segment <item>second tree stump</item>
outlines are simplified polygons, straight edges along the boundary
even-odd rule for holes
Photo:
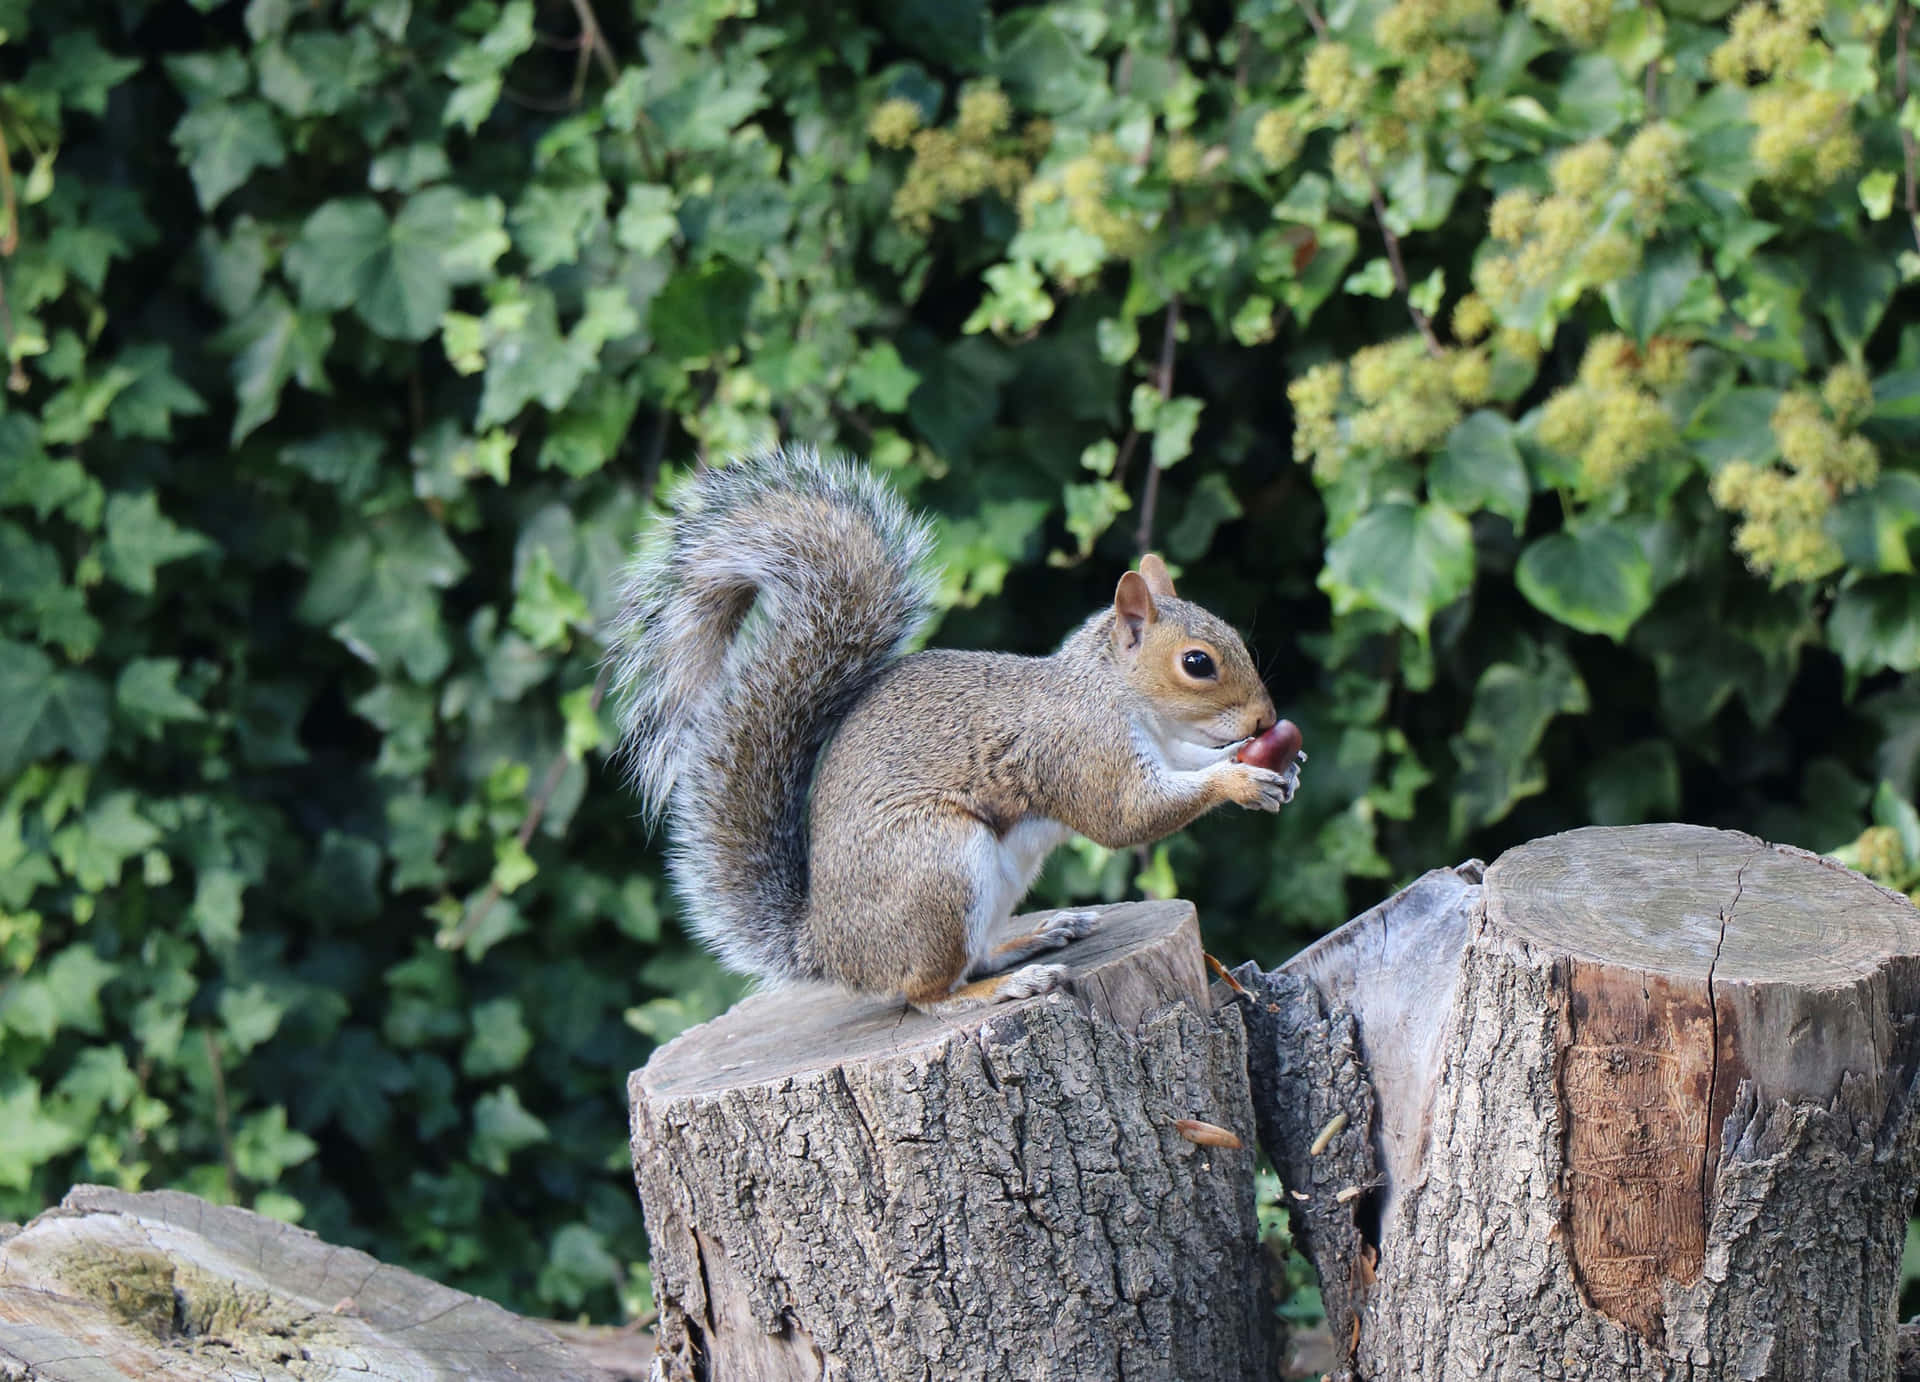
[[[1889,1378],[1892,1373],[1900,1254],[1917,1180],[1916,1062],[1920,1057],[1920,914],[1908,901],[1829,861],[1733,833],[1672,825],[1575,831],[1512,850],[1488,869],[1436,873],[1253,984],[1255,1097],[1270,1150],[1299,1207],[1302,1233],[1326,1281],[1330,1318],[1354,1379],[1689,1379],[1693,1382]]]

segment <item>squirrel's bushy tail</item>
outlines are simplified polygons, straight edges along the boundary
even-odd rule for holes
[[[932,607],[933,584],[925,569],[931,534],[886,485],[853,462],[821,458],[810,450],[787,449],[704,471],[687,483],[626,573],[612,647],[623,749],[649,818],[669,817],[669,867],[692,931],[729,966],[774,981],[808,975],[798,949],[808,890],[806,805],[816,757],[839,718],[921,627]]]

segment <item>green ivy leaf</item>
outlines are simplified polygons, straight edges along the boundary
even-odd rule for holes
[[[216,1005],[227,1040],[238,1053],[243,1055],[272,1038],[279,1028],[287,1009],[286,1003],[266,984],[255,983],[242,987],[228,987],[222,990]]]
[[[496,1091],[480,1096],[474,1107],[474,1133],[470,1143],[470,1154],[475,1162],[497,1175],[507,1174],[509,1159],[514,1152],[547,1140],[549,1135],[545,1123],[524,1108],[516,1091],[510,1086],[502,1086]]]
[[[84,1135],[43,1112],[38,1085],[25,1075],[0,1079],[0,1125],[8,1130],[6,1138],[0,1140],[0,1187],[22,1192],[28,1188],[38,1167],[80,1144]]]
[[[143,66],[139,58],[118,58],[102,47],[93,33],[83,29],[58,33],[52,40],[48,57],[30,67],[22,87],[53,96],[60,104],[98,116],[104,115],[108,94]]]
[[[1670,820],[1680,811],[1682,799],[1678,761],[1671,742],[1665,739],[1647,739],[1609,753],[1593,765],[1585,790],[1591,822],[1598,825],[1621,826]]]
[[[528,261],[527,273],[538,276],[562,265],[574,263],[596,227],[604,221],[609,190],[605,183],[584,181],[561,185],[537,184],[529,188],[508,217],[513,241]]]
[[[679,231],[679,223],[674,213],[675,195],[672,187],[653,184],[634,184],[627,188],[622,207],[615,221],[614,233],[616,244],[641,256],[651,257],[664,248]]]
[[[137,497],[116,493],[107,500],[104,559],[107,573],[122,585],[143,595],[155,592],[155,568],[182,558],[213,550],[215,546],[201,534],[177,525],[160,512],[155,495],[150,490]]]
[[[1826,626],[1829,641],[1851,677],[1855,678],[1885,669],[1908,672],[1920,669],[1920,590],[1911,578],[1887,578],[1863,581],[1844,590],[1836,600]]]
[[[1454,426],[1428,472],[1428,486],[1432,497],[1455,511],[1468,514],[1484,510],[1509,518],[1517,530],[1524,527],[1532,489],[1511,421],[1498,414],[1481,409]]]
[[[287,380],[296,379],[303,387],[322,394],[330,392],[323,361],[334,340],[334,329],[325,316],[297,312],[280,292],[270,289],[254,302],[245,315],[213,339],[214,348],[236,352],[231,371],[239,404],[230,439],[235,445],[274,415]]]
[[[377,203],[364,199],[326,202],[307,219],[285,262],[306,309],[328,311],[351,305],[373,331],[392,339],[418,341],[432,335],[450,304],[453,285],[481,278],[510,243],[501,226],[501,204],[494,198],[470,199],[443,185],[415,195],[391,222]]]
[[[461,125],[470,135],[476,131],[498,102],[504,69],[533,44],[533,7],[529,0],[512,0],[500,8],[500,20],[477,42],[460,49],[446,63],[444,72],[458,84],[447,100],[443,114],[443,123]]]
[[[461,1058],[461,1071],[471,1077],[488,1077],[512,1071],[521,1065],[531,1048],[533,1039],[522,1018],[522,1005],[517,998],[503,997],[479,1004],[473,1011],[473,1029]]]
[[[1466,594],[1473,581],[1475,562],[1471,529],[1463,517],[1443,505],[1388,502],[1367,511],[1328,549],[1319,584],[1341,614],[1357,608],[1381,608],[1424,639],[1433,614]]]
[[[289,1168],[309,1160],[318,1150],[318,1145],[304,1133],[287,1127],[285,1107],[277,1104],[262,1112],[245,1118],[235,1131],[233,1139],[233,1167],[242,1177],[260,1184],[273,1184]]]
[[[1631,532],[1619,524],[1603,521],[1544,537],[1527,546],[1514,573],[1519,590],[1536,608],[1574,629],[1588,633],[1602,633],[1620,642],[1653,601],[1652,565]]]
[[[278,168],[287,158],[272,109],[258,100],[209,102],[188,111],[174,128],[173,142],[184,153],[201,207],[209,212],[260,168]]]
[[[1828,528],[1839,543],[1848,566],[1866,573],[1911,573],[1914,569],[1909,548],[1909,536],[1920,523],[1920,478],[1906,471],[1883,471],[1875,485],[1839,500],[1828,519]]]
[[[1202,399],[1190,397],[1173,397],[1163,401],[1155,411],[1152,426],[1151,458],[1155,466],[1164,469],[1189,456],[1203,405]]]
[[[1244,510],[1224,475],[1210,471],[1200,478],[1189,497],[1179,521],[1167,534],[1166,548],[1177,562],[1195,563],[1207,553],[1220,524],[1243,516]]]
[[[1875,824],[1893,829],[1899,837],[1903,853],[1910,866],[1920,863],[1920,814],[1911,802],[1897,792],[1889,782],[1883,780],[1879,784],[1872,800],[1871,811]]]
[[[231,944],[238,939],[243,911],[242,896],[247,882],[243,876],[230,869],[214,868],[201,871],[197,879],[194,897],[188,909],[188,917],[198,934],[209,947],[218,948]]]
[[[197,702],[180,691],[176,685],[180,666],[178,658],[140,658],[129,662],[123,669],[115,684],[115,702],[119,711],[139,724],[148,737],[158,737],[166,721],[204,721],[206,713]]]
[[[501,334],[488,350],[482,395],[475,426],[484,429],[511,421],[531,402],[553,411],[566,407],[596,364],[599,346],[577,331],[571,336],[562,336],[552,293],[536,284],[525,289],[525,311],[515,326]]]
[[[133,792],[114,792],[89,809],[84,817],[56,831],[51,840],[53,852],[61,867],[85,890],[93,893],[118,884],[124,864],[159,841],[162,833],[139,813]]]
[[[93,762],[104,752],[110,721],[106,689],[96,677],[80,671],[57,671],[50,658],[33,646],[0,639],[0,702],[7,710],[0,718],[0,781],[12,778],[28,761],[64,750],[80,761]]]
[[[883,341],[867,347],[856,360],[847,376],[848,397],[857,402],[869,402],[889,413],[903,413],[914,389],[920,381],[920,374],[906,366],[892,343]]]
[[[1480,675],[1467,723],[1451,743],[1460,770],[1453,785],[1450,804],[1454,835],[1504,819],[1518,801],[1537,793],[1546,786],[1547,773],[1536,752],[1548,726],[1556,716],[1582,714],[1590,708],[1586,685],[1563,650],[1550,645],[1530,645],[1522,663],[1493,663]]]
[[[1698,245],[1684,240],[1653,245],[1646,253],[1640,269],[1627,278],[1606,284],[1605,297],[1616,321],[1644,345],[1666,324],[1704,275]]]
[[[591,1292],[614,1284],[622,1274],[621,1264],[607,1249],[603,1236],[584,1222],[565,1225],[555,1236],[550,1247],[547,1263],[542,1267],[539,1278],[543,1294],[571,1309],[578,1309]]]
[[[512,627],[525,636],[535,648],[565,647],[572,629],[584,629],[590,625],[590,614],[585,598],[559,575],[547,548],[535,547],[521,574],[511,618]]]
[[[648,329],[658,349],[675,360],[703,359],[736,342],[745,328],[758,280],[750,271],[727,260],[713,260],[673,275],[653,300],[648,313]]]
[[[1901,284],[1901,276],[1891,259],[1865,243],[1830,243],[1827,252],[1812,259],[1817,268],[1812,304],[1826,319],[1845,352],[1857,361]]]

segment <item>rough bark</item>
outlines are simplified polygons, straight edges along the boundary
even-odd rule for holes
[[[1108,908],[1098,932],[1055,956],[1073,974],[1063,991],[946,1020],[828,989],[762,993],[662,1048],[631,1080],[635,1167],[653,1251],[662,1372],[669,1377],[784,1379],[1205,1379],[1271,1376],[1270,1311],[1258,1262],[1244,1032],[1236,1009],[1213,1012],[1192,908],[1181,902]],[[1243,1149],[1196,1144],[1176,1124],[1193,1119],[1236,1132]]]
[[[174,1192],[129,1193],[79,1185],[61,1203],[22,1228],[0,1228],[0,1378],[12,1382],[95,1382],[155,1378],[202,1382],[274,1378],[376,1382],[381,1379],[549,1379],[553,1382],[620,1382],[627,1369],[596,1367],[539,1324],[278,1221]]]
[[[1908,902],[1824,859],[1736,834],[1679,825],[1573,831],[1508,852],[1484,876],[1432,874],[1272,975],[1251,976],[1255,1098],[1269,1150],[1300,1201],[1303,1234],[1323,1275],[1348,1379],[1590,1379],[1594,1382],[1885,1379],[1894,1376],[1899,1254],[1920,1168],[1913,1100],[1920,1043],[1920,914]],[[1312,1156],[1310,1140],[1338,1105],[1351,1128]]]

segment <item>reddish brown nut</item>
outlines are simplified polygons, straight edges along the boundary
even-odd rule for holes
[[[1264,733],[1250,740],[1239,749],[1236,755],[1237,761],[1276,772],[1284,772],[1294,761],[1302,746],[1302,733],[1291,720],[1282,719]]]

